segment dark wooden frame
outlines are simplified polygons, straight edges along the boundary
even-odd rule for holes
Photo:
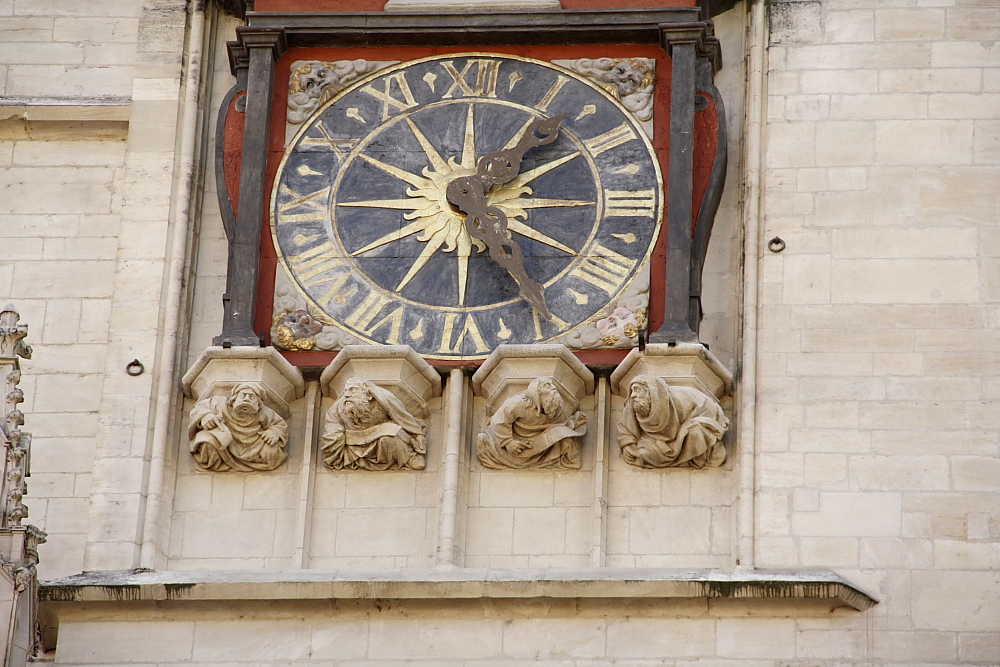
[[[245,26],[237,28],[237,40],[229,43],[231,67],[238,80],[226,102],[246,88],[243,145],[237,206],[228,200],[228,188],[218,188],[229,237],[229,262],[222,334],[214,339],[213,344],[227,346],[260,345],[254,326],[259,278],[259,250],[267,196],[265,189],[275,65],[285,49],[298,47],[478,46],[586,44],[658,44],[670,54],[672,64],[669,166],[667,172],[667,274],[663,325],[649,337],[652,342],[697,341],[701,314],[700,299],[702,266],[725,175],[726,137],[722,101],[711,80],[721,65],[721,47],[700,8],[684,8],[515,12],[397,13],[375,12],[323,13],[250,12]],[[692,234],[694,207],[693,159],[696,98],[700,92],[712,97],[718,114],[719,140],[712,175],[698,211],[698,221]],[[217,137],[223,137],[225,117],[218,121]],[[228,114],[228,103],[219,113]]]

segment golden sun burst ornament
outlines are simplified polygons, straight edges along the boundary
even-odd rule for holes
[[[584,324],[626,288],[649,256],[659,232],[663,201],[660,172],[652,148],[636,121],[606,92],[568,71],[546,63],[496,54],[465,54],[429,58],[396,66],[351,86],[319,111],[291,143],[279,169],[273,197],[272,233],[283,265],[317,312],[358,337],[376,344],[409,344],[428,358],[483,359],[498,344],[544,342]],[[584,106],[596,111],[581,116]]]

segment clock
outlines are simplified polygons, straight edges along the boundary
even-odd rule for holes
[[[318,110],[291,141],[280,164],[272,192],[271,231],[279,259],[316,320],[339,327],[372,344],[411,345],[420,355],[436,359],[469,360],[485,358],[497,345],[545,343],[585,325],[616,302],[649,259],[661,227],[664,200],[659,162],[639,122],[609,92],[571,71],[552,64],[511,55],[472,53],[435,56],[388,67],[347,87]]]

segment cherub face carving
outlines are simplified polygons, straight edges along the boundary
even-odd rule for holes
[[[644,74],[636,69],[630,62],[622,60],[603,76],[604,81],[615,85],[620,96],[625,97],[634,93],[642,86],[643,82]]]
[[[305,65],[297,72],[298,92],[302,92],[312,98],[318,98],[326,86],[336,85],[340,83],[340,79],[334,71],[321,63],[313,63]]]

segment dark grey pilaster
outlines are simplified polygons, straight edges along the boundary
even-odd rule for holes
[[[214,345],[255,346],[260,344],[254,326],[259,276],[259,251],[266,196],[264,192],[270,135],[271,111],[275,63],[286,48],[285,31],[278,29],[243,28],[238,30],[239,39],[249,55],[249,60],[240,186],[235,227],[229,237],[229,259],[226,293],[223,298],[224,306],[223,333],[212,340]]]
[[[671,55],[671,93],[669,163],[667,178],[666,300],[663,326],[650,336],[650,342],[661,343],[672,339],[680,341],[697,341],[697,301],[694,308],[696,314],[692,321],[690,288],[692,237],[693,167],[697,45],[695,36],[681,36],[665,35],[666,47]]]

